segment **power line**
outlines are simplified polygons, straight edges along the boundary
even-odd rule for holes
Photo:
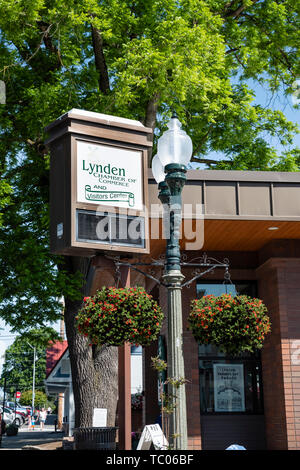
[[[6,334],[8,335],[0,335],[0,339],[3,338],[9,337],[10,338],[14,338],[18,336],[19,335],[12,335]]]

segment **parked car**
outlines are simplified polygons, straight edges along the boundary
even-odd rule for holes
[[[10,424],[14,424],[18,426],[18,427],[23,425],[25,423],[26,419],[26,414],[23,412],[17,411],[17,410],[6,407],[4,409],[5,414],[6,414],[10,417],[6,419],[5,420],[7,425]],[[10,422],[7,421],[9,420]]]
[[[27,410],[25,407],[19,406],[19,405],[12,402],[6,402],[8,408],[13,412],[15,416],[14,423],[18,426],[20,426],[24,424],[26,420],[27,416]]]
[[[14,402],[8,401],[7,403],[6,401],[6,406],[12,410],[14,411],[15,409],[21,413],[25,414],[26,416],[27,411],[27,407],[22,406],[17,403],[15,404]]]
[[[15,402],[11,401],[5,401],[5,406],[9,408],[14,408],[15,404]]]
[[[4,407],[4,414],[3,413],[3,408],[1,405],[0,407],[0,412],[2,416],[2,420],[4,421],[7,426],[13,423],[14,421],[14,415],[12,411],[8,408]]]
[[[26,419],[26,415],[24,413],[17,411],[13,411],[14,416],[15,416],[14,420],[14,424],[18,425],[16,426],[21,426],[25,423]]]
[[[2,421],[2,414],[0,414],[0,448],[2,444],[2,435],[4,434],[5,430],[5,428],[6,426],[4,421]]]

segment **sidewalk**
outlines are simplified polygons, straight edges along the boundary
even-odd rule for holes
[[[62,440],[65,434],[61,432],[55,432],[55,428],[51,425],[45,426],[44,432],[40,430],[38,425],[34,430],[28,430],[26,425],[19,429],[17,436],[10,436],[2,435],[2,445],[0,448],[0,450],[62,450]]]

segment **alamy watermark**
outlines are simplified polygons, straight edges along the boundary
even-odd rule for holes
[[[182,206],[177,204],[151,204],[149,209],[144,207],[142,216],[130,209],[119,212],[114,206],[108,213],[104,213],[100,205],[95,213],[99,220],[96,225],[96,236],[99,241],[107,241],[111,239],[118,241],[130,240],[131,244],[142,239],[156,240],[163,239],[167,240],[171,238],[184,241],[184,250],[198,250],[202,248],[204,243],[204,206],[201,204],[183,204]],[[150,219],[149,232],[144,228],[144,220],[147,216]]]

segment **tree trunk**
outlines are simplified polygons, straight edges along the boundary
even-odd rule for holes
[[[107,408],[107,426],[115,426],[117,401],[118,399],[118,348],[109,346],[97,347],[89,345],[89,340],[77,331],[75,318],[82,305],[82,300],[75,301],[67,298],[65,300],[65,316],[66,334],[68,343],[72,376],[75,407],[75,427],[87,427],[92,426],[93,414],[93,408]],[[64,269],[73,274],[79,269],[86,280],[89,259],[85,259],[66,257],[65,262]],[[85,286],[83,286],[82,293],[82,297],[89,294],[84,291]]]

